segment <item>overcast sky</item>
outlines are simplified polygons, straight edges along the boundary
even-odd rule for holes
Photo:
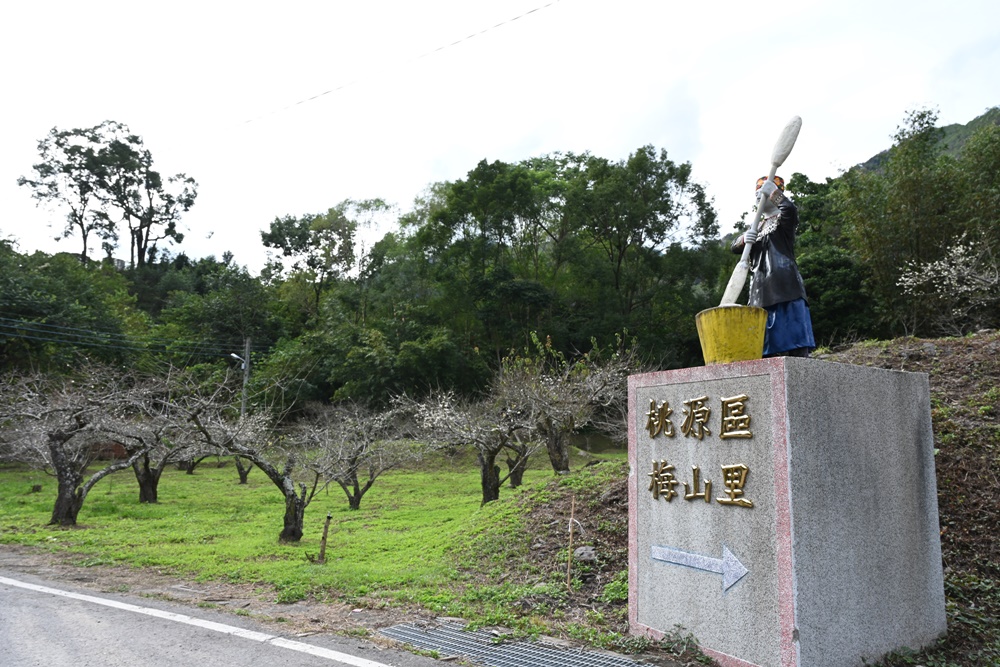
[[[40,209],[16,180],[38,160],[37,143],[53,127],[70,130],[116,119],[142,136],[162,174],[184,172],[200,183],[197,205],[183,218],[187,236],[180,249],[195,257],[233,252],[237,262],[257,271],[266,257],[258,235],[277,216],[322,212],[345,199],[382,198],[406,211],[431,182],[461,179],[482,159],[513,162],[553,152],[585,152],[619,161],[646,143],[665,150],[674,162],[689,162],[716,205],[723,233],[750,207],[755,177],[767,172],[773,144],[787,121],[798,114],[804,122],[797,144],[779,174],[804,173],[818,182],[886,149],[909,109],[934,108],[941,124],[965,123],[1000,103],[1000,1],[958,0],[951,2],[857,0],[762,3],[710,0],[397,0],[238,2],[176,0],[166,3],[60,0],[6,5],[0,47],[3,116],[0,131],[0,237],[17,238],[20,251],[79,251],[79,240],[52,241],[64,224],[64,212]]]

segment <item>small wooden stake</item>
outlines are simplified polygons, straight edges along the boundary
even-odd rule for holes
[[[321,564],[325,563],[325,555],[328,532],[332,517],[332,514],[328,513],[324,526],[319,555],[316,562]]]
[[[571,571],[573,552],[573,533],[575,509],[575,494],[571,498],[571,515],[569,523],[568,555],[567,564],[567,588],[568,592],[571,592]]]

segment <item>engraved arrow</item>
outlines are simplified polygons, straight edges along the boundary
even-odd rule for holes
[[[651,555],[654,560],[680,565],[723,575],[723,591],[726,591],[746,575],[748,570],[724,544],[723,547],[723,557],[720,559],[679,550],[668,547],[654,545],[651,549]]]

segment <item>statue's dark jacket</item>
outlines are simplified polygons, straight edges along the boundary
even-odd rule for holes
[[[796,231],[799,221],[796,206],[786,197],[780,195],[777,205],[778,213],[764,220],[758,233],[756,242],[752,245],[749,257],[751,279],[748,305],[766,308],[779,303],[806,298],[805,287],[796,262],[794,248]],[[742,253],[744,245],[742,234],[734,240],[731,248],[734,253]]]

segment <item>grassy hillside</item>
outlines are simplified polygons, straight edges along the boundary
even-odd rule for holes
[[[935,457],[949,633],[934,649],[915,656],[896,656],[886,661],[885,665],[937,665],[946,666],[1000,665],[1000,542],[995,535],[1000,518],[1000,387],[1000,336],[994,331],[984,331],[967,337],[930,340],[907,338],[886,342],[858,344],[829,356],[831,360],[890,369],[929,373],[936,453]]]
[[[906,338],[885,342],[864,342],[820,356],[823,360],[929,374],[931,394],[942,545],[949,633],[937,645],[915,655],[894,655],[883,660],[883,667],[910,665],[965,667],[1000,664],[1000,542],[995,535],[1000,516],[1000,333],[985,331],[968,337],[930,340]],[[588,530],[585,542],[596,546],[601,558],[559,610],[563,619],[586,625],[594,636],[624,630],[625,608],[611,602],[627,566],[626,523],[627,502],[624,466],[616,472],[611,464],[601,464],[595,472],[581,471],[571,478],[548,482],[546,495],[537,497],[525,516],[537,562],[544,562],[552,577],[565,572],[565,536],[570,496],[576,495],[576,515]],[[529,560],[511,552],[504,568],[492,571],[480,560],[478,572],[495,576],[502,571],[510,581]],[[538,600],[518,600],[519,605],[529,607]]]
[[[51,478],[11,468],[0,469],[0,568],[31,562],[48,575],[78,579],[82,567],[97,588],[178,597],[178,590],[203,590],[193,601],[204,606],[220,604],[217,600],[241,600],[240,612],[317,631],[364,633],[400,620],[452,616],[529,635],[552,635],[621,651],[637,651],[661,665],[705,664],[689,637],[679,632],[659,646],[627,636],[627,463],[623,452],[597,456],[577,451],[572,475],[553,477],[540,456],[520,489],[503,489],[500,501],[479,507],[477,468],[468,457],[441,458],[415,470],[395,472],[378,481],[355,513],[337,491],[321,497],[307,509],[305,538],[298,546],[278,545],[283,499],[257,471],[246,487],[237,486],[233,467],[201,467],[194,476],[171,470],[164,474],[159,505],[139,506],[134,480],[124,474],[101,481],[83,507],[78,530],[46,527],[55,488]],[[919,665],[949,667],[1000,665],[1000,541],[995,538],[1000,510],[1000,335],[992,331],[963,338],[862,343],[820,357],[827,360],[930,374],[949,634],[934,647],[916,656],[889,656],[884,666]],[[578,522],[572,546],[594,546],[596,561],[568,563],[570,515]],[[325,566],[314,562],[326,513],[333,516]],[[33,484],[42,484],[42,493],[31,493]]]

